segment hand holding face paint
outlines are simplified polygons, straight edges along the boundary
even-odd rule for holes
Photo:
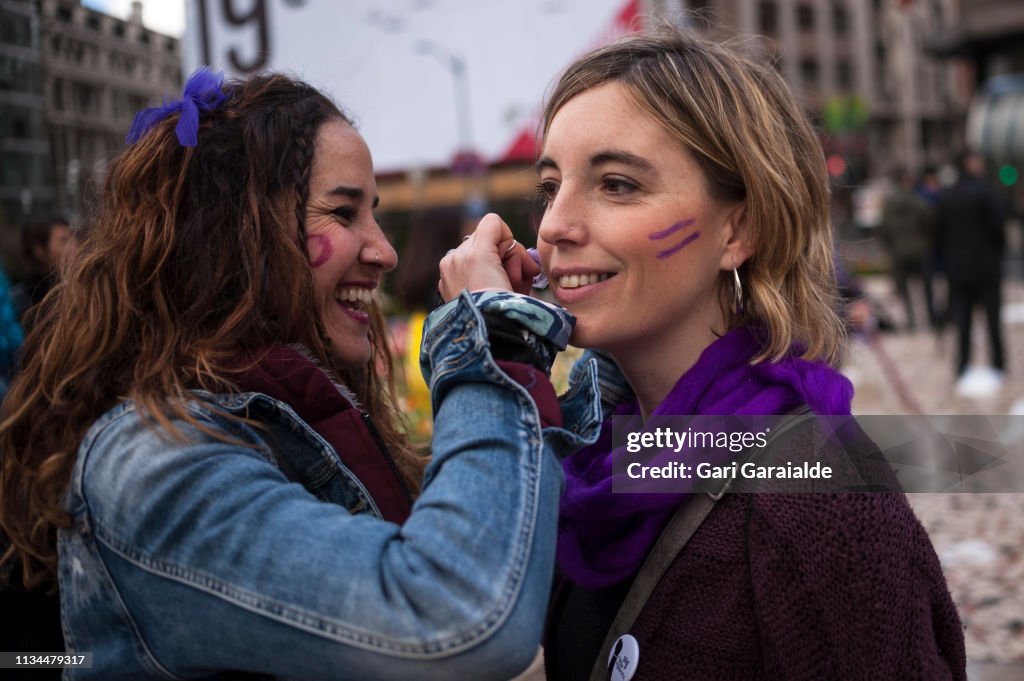
[[[441,277],[438,289],[444,301],[452,300],[463,289],[474,291],[484,289],[512,290],[521,293],[529,293],[532,279],[539,272],[539,268],[530,258],[525,256],[525,249],[515,241],[509,227],[495,214],[491,213],[483,217],[474,233],[462,242],[459,247],[448,252],[440,262]]]
[[[529,295],[532,291],[534,279],[542,273],[539,262],[530,256],[527,249],[517,242],[513,240],[508,242],[503,242],[500,248],[502,260],[502,265],[509,279],[512,290],[518,293]]]

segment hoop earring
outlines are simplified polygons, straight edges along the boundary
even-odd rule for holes
[[[738,272],[738,268],[734,267],[733,272],[734,298],[734,312],[737,316],[742,313],[743,299],[743,294],[741,281]]]

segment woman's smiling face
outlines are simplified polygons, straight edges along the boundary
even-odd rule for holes
[[[335,360],[344,366],[364,365],[371,356],[368,305],[376,296],[382,274],[396,267],[397,255],[378,225],[374,213],[378,200],[371,155],[363,139],[350,125],[340,120],[331,120],[322,124],[318,132],[310,176],[306,216],[307,246],[314,278],[314,289],[324,331],[331,342],[330,348]]]
[[[585,91],[566,102],[552,118],[538,166],[541,188],[548,202],[539,230],[538,251],[557,300],[578,317],[573,344],[620,353],[671,345],[699,335],[726,330],[718,295],[719,272],[740,265],[733,238],[744,211],[742,204],[726,205],[709,197],[705,174],[682,144],[629,98],[623,85],[612,82]]]

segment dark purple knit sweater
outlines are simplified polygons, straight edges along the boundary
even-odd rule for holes
[[[903,494],[830,494],[729,494],[722,498],[663,577],[630,632],[640,643],[639,667],[633,681],[861,679],[875,681],[965,679],[965,652],[960,622],[931,543]],[[546,650],[553,651],[557,627],[573,625],[560,621],[558,598],[549,619]]]

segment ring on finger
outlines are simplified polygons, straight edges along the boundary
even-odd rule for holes
[[[513,239],[510,245],[502,255],[502,260],[506,259],[513,250],[518,244],[517,240]]]

